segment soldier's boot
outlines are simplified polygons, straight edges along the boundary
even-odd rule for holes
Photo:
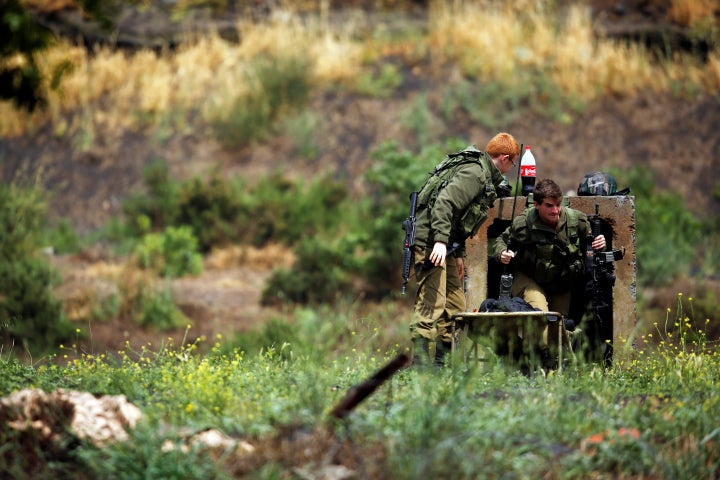
[[[434,366],[440,368],[446,366],[448,357],[452,349],[452,344],[449,342],[437,341],[436,344],[434,359]]]
[[[412,340],[413,346],[412,363],[412,367],[417,368],[421,368],[428,367],[430,362],[429,347],[429,339],[422,337],[417,337]]]
[[[540,349],[540,356],[541,360],[542,368],[546,373],[550,371],[557,370],[558,366],[557,363],[557,359],[552,356],[547,348]]]

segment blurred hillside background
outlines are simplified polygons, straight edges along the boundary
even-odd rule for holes
[[[407,214],[407,195],[446,153],[471,143],[482,147],[497,131],[508,131],[534,150],[539,177],[553,177],[568,193],[575,189],[586,172],[608,170],[636,196],[638,319],[647,324],[665,320],[679,293],[692,299],[692,318],[717,338],[720,190],[720,6],[713,0],[584,1],[221,1],[9,1],[0,4],[0,78],[3,88],[0,115],[1,210],[0,319],[5,351],[38,354],[72,342],[85,352],[121,348],[128,342],[222,335],[231,342],[251,341],[238,335],[275,321],[278,326],[309,309],[331,315],[335,308],[385,319],[389,343],[403,340],[413,294],[400,298],[401,222]]]

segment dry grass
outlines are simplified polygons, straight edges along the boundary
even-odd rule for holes
[[[670,8],[668,12],[668,18],[673,22],[681,26],[692,27],[705,20],[714,17],[716,13],[720,12],[720,4],[715,0],[672,0]]]
[[[0,102],[0,138],[28,133],[50,121],[56,136],[79,138],[79,148],[92,141],[95,130],[107,132],[146,128],[171,118],[178,124],[191,113],[199,113],[207,120],[221,116],[233,101],[247,94],[250,88],[248,75],[254,58],[270,55],[292,59],[300,55],[308,58],[313,68],[312,82],[317,86],[356,81],[366,62],[386,49],[382,41],[361,42],[355,36],[351,26],[346,25],[341,34],[333,34],[320,23],[303,22],[289,13],[280,20],[262,24],[238,24],[243,42],[234,44],[212,35],[190,39],[176,51],[157,54],[150,51],[141,51],[133,54],[101,48],[91,53],[63,42],[48,50],[39,60],[45,73],[50,73],[65,60],[70,60],[75,68],[61,80],[58,91],[50,91],[50,109],[32,115],[16,110],[8,102]],[[412,56],[429,51],[429,60],[442,70],[452,63],[466,76],[503,83],[512,89],[519,69],[541,72],[569,96],[590,100],[609,94],[630,94],[642,89],[668,91],[675,82],[689,82],[711,92],[720,92],[719,54],[713,53],[705,65],[680,60],[664,66],[656,64],[644,50],[598,38],[594,35],[588,8],[573,6],[565,17],[563,25],[556,25],[557,14],[544,2],[433,2],[429,34],[413,41],[413,47],[393,51]],[[717,5],[713,0],[675,0],[670,13],[679,23],[694,22],[697,17],[709,15]]]
[[[668,79],[662,66],[653,64],[648,53],[641,49],[597,38],[593,31],[589,10],[581,6],[570,7],[560,28],[551,19],[557,15],[540,7],[524,10],[508,6],[488,8],[468,3],[456,9],[444,8],[438,12],[439,21],[435,23],[429,39],[445,56],[445,61],[458,63],[466,73],[475,74],[485,81],[499,81],[512,84],[518,70],[526,69],[546,73],[561,90],[574,97],[591,100],[607,94],[630,94],[647,87],[661,92],[668,88]],[[672,72],[676,69],[671,65],[667,68]],[[720,82],[714,88],[720,89]]]
[[[265,245],[262,249],[246,245],[235,245],[219,249],[213,250],[205,261],[205,265],[208,269],[223,270],[234,267],[243,266],[268,270],[284,267],[289,268],[294,263],[295,257],[291,249],[285,246],[277,244]]]

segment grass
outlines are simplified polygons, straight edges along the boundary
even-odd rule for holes
[[[36,450],[44,477],[64,477],[83,472],[90,479],[117,473],[125,478],[145,478],[151,471],[157,478],[291,478],[303,469],[319,469],[326,458],[344,464],[365,478],[413,478],[711,478],[720,466],[719,400],[711,394],[720,379],[718,347],[705,336],[710,320],[694,323],[691,303],[679,297],[677,310],[667,312],[666,323],[646,326],[631,353],[607,370],[591,365],[566,368],[563,374],[526,377],[498,366],[484,369],[459,367],[434,374],[405,369],[384,385],[339,426],[328,413],[347,391],[405,349],[407,306],[387,302],[372,310],[354,303],[293,309],[251,333],[193,341],[106,352],[84,351],[75,342],[56,355],[23,364],[11,353],[0,352],[0,396],[22,388],[75,389],[101,394],[124,394],[147,415],[129,442],[99,450],[75,440],[70,457],[53,458],[50,451]],[[662,92],[689,92],[688,84],[716,94],[720,86],[720,58],[715,51],[703,65],[686,60],[659,62],[644,51],[593,37],[586,11],[572,8],[561,27],[555,23],[555,14],[540,2],[515,2],[513,7],[478,8],[470,3],[436,2],[431,30],[408,44],[394,40],[363,42],[359,32],[332,33],[298,22],[243,26],[243,44],[232,44],[212,35],[191,40],[174,52],[128,54],[101,48],[90,53],[61,42],[42,59],[48,69],[69,57],[75,67],[51,96],[49,110],[29,115],[0,103],[0,136],[21,135],[51,122],[56,136],[72,135],[79,149],[91,147],[97,132],[184,124],[182,117],[197,114],[206,122],[236,113],[237,101],[258,93],[252,81],[263,69],[255,70],[259,59],[303,57],[299,78],[314,88],[338,87],[379,97],[394,89],[404,69],[379,65],[383,56],[365,49],[385,50],[410,65],[420,57],[438,72],[457,64],[459,92],[442,100],[448,113],[479,93],[469,87],[482,79],[487,97],[510,90],[502,100],[512,107],[552,107],[554,117],[563,118],[574,109],[607,93],[627,94],[647,87]],[[106,271],[118,290],[113,296],[98,296],[96,308],[130,316],[144,314],[170,324],[177,324],[170,298],[144,298],[141,290],[156,285],[139,270]],[[180,445],[187,430],[197,431],[213,427],[257,447],[252,459],[230,452],[179,451],[160,448],[167,441]],[[276,246],[277,256],[246,247],[211,251],[207,261],[211,269],[246,262],[293,263],[287,247]],[[433,119],[424,116],[429,98],[420,97],[404,117],[404,127],[422,137]],[[10,472],[19,455],[9,429],[0,432],[0,471]],[[307,99],[301,89],[298,101],[274,103],[278,118]],[[302,133],[304,119],[285,128]]]
[[[182,118],[198,115],[208,123],[232,117],[247,108],[247,99],[258,97],[256,64],[268,58],[299,59],[307,63],[307,88],[322,89],[337,86],[381,97],[392,92],[402,78],[397,66],[386,61],[383,51],[407,66],[428,61],[433,72],[456,70],[460,77],[502,86],[505,90],[523,92],[529,80],[538,76],[551,84],[545,90],[565,93],[569,103],[589,102],[609,94],[629,94],[648,89],[663,93],[676,92],[678,84],[695,86],[695,90],[716,93],[720,90],[720,54],[714,49],[704,64],[679,57],[658,61],[641,47],[616,42],[594,35],[588,8],[573,6],[561,16],[551,2],[514,2],[510,4],[463,2],[435,2],[431,8],[428,32],[410,31],[411,39],[383,36],[381,30],[367,32],[350,22],[334,33],[327,24],[292,16],[281,21],[239,25],[242,43],[230,43],[213,34],[189,39],[176,50],[157,53],[145,49],[131,54],[101,46],[91,52],[62,40],[38,58],[41,68],[47,74],[67,61],[72,66],[50,93],[48,110],[29,114],[15,110],[10,103],[0,103],[0,136],[7,137],[30,132],[50,122],[56,135],[75,137],[79,148],[87,148],[97,130],[119,132],[126,128],[144,129],[151,125],[166,130],[169,117],[182,128]],[[712,2],[674,1],[671,16],[682,24],[695,25],[712,12]],[[542,91],[533,102],[544,105]],[[250,122],[236,117],[235,122]],[[449,81],[455,84],[455,73]],[[686,85],[682,91],[693,91]]]
[[[319,471],[324,462],[344,464],[365,478],[496,478],[508,475],[519,478],[710,478],[720,465],[717,446],[720,399],[711,393],[720,378],[720,354],[693,325],[691,309],[680,294],[677,309],[669,315],[663,339],[644,337],[635,354],[605,370],[593,365],[568,366],[561,374],[524,376],[502,367],[470,368],[463,365],[437,373],[403,369],[351,413],[341,424],[328,414],[352,386],[365,379],[404,349],[402,316],[390,304],[371,313],[349,303],[338,309],[298,309],[283,326],[267,326],[276,333],[258,332],[252,343],[261,350],[246,350],[237,339],[200,339],[194,343],[168,344],[87,355],[69,347],[66,361],[53,358],[27,365],[7,356],[0,358],[0,394],[31,386],[48,391],[63,387],[101,394],[123,394],[146,415],[128,444],[115,444],[100,450],[85,444],[78,445],[70,462],[47,462],[46,475],[90,468],[90,476],[121,468],[126,478],[141,478],[149,471],[165,471],[168,479],[177,471],[203,471],[207,478],[291,478],[299,467]],[[236,451],[203,453],[198,447],[181,456],[175,451],[158,448],[165,442],[181,446],[189,431],[200,431],[215,428],[257,449],[250,459]]]

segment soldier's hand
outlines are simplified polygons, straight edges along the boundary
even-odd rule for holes
[[[456,261],[456,262],[460,279],[464,279],[464,263],[463,258],[457,256]]]
[[[505,264],[509,264],[512,259],[515,255],[515,252],[509,250],[505,250],[500,254],[500,259],[501,263]]]
[[[605,239],[603,235],[598,235],[598,236],[594,238],[591,244],[592,247],[594,251],[602,250],[606,248],[606,243]]]
[[[436,266],[445,266],[445,260],[447,253],[447,245],[441,242],[436,242],[430,255],[429,260]]]

